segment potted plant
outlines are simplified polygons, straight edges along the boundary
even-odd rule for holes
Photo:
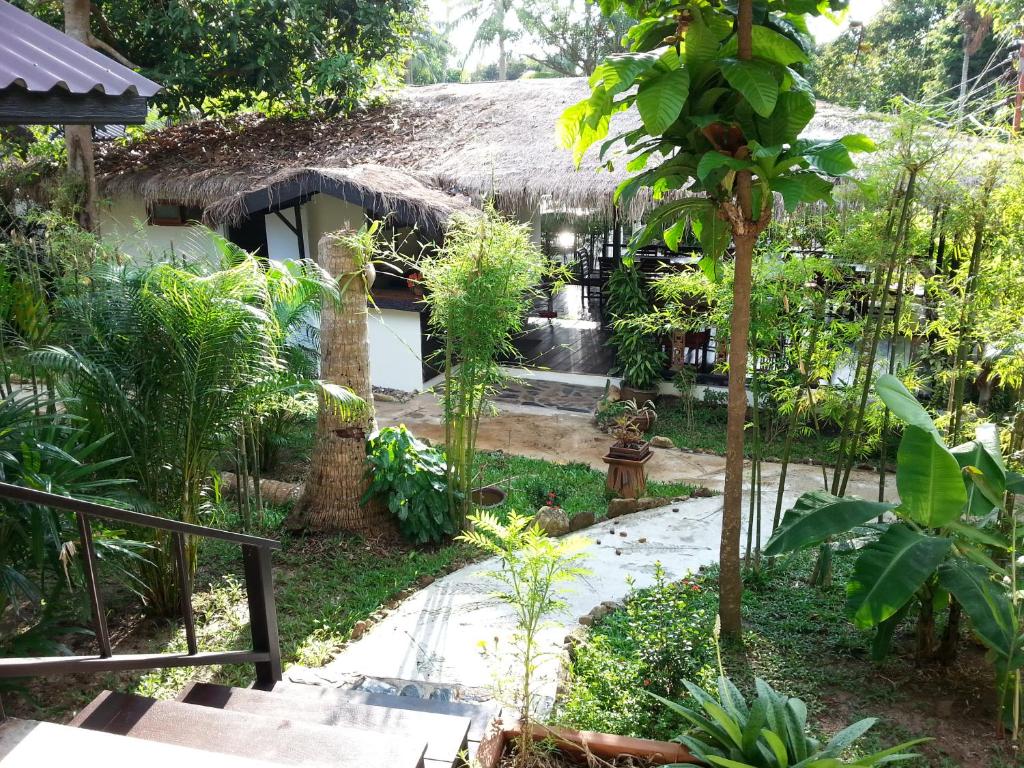
[[[623,410],[622,412],[641,433],[648,433],[653,427],[657,420],[657,414],[655,408],[654,402],[650,400],[645,401],[639,406],[636,400],[627,400],[623,401]]]
[[[646,493],[646,479],[645,464],[651,458],[650,446],[635,422],[628,413],[623,413],[616,420],[612,433],[616,439],[603,460],[609,467],[606,482],[606,490],[616,496],[622,498],[640,498]]]
[[[638,327],[630,321],[617,321],[611,342],[616,351],[617,370],[621,373],[622,378],[620,386],[621,397],[626,400],[649,401],[658,395],[658,386],[661,380],[666,360],[666,356],[656,336],[649,331]]]

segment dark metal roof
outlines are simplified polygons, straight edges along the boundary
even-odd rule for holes
[[[12,5],[4,0],[0,0],[0,89],[17,86],[31,93],[45,93],[56,90],[78,95],[97,93],[109,96],[135,95],[150,98],[162,87]]]

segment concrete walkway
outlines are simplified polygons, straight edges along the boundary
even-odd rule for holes
[[[598,429],[591,415],[549,408],[498,402],[496,415],[488,416],[481,421],[477,447],[482,450],[500,450],[518,455],[556,462],[578,461],[604,472],[606,467],[602,460],[610,443],[610,436]],[[686,482],[721,491],[724,483],[725,459],[721,456],[675,449],[655,449],[646,469],[649,480]],[[405,403],[382,402],[376,405],[378,421],[382,427],[404,423],[416,436],[443,443],[444,431],[438,399],[432,393],[421,393]],[[793,463],[788,468],[786,490],[798,496],[803,492],[823,489],[822,466]],[[878,477],[876,472],[854,470],[846,493],[876,500],[878,492]],[[778,486],[782,466],[774,462],[764,462],[761,467],[765,501],[774,509],[775,490],[768,491],[770,486]],[[887,499],[893,499],[895,491],[894,479],[887,479]]]
[[[497,586],[486,574],[497,566],[492,559],[463,568],[418,591],[321,670],[292,669],[286,674],[295,681],[347,686],[356,684],[365,677],[389,682],[400,690],[406,680],[442,685],[459,697],[484,700],[494,697],[495,687],[508,665],[507,654],[515,628],[511,608],[491,595]],[[633,586],[644,587],[653,583],[656,564],[660,562],[670,580],[678,580],[701,566],[717,562],[722,508],[721,496],[687,501],[603,522],[580,532],[589,539],[587,566],[593,572],[566,597],[570,608],[542,631],[541,646],[547,655],[538,673],[538,694],[550,702],[556,690],[562,644],[568,633],[579,624],[578,619],[604,601],[621,600]],[[766,509],[762,536],[766,539],[771,528],[771,518]],[[421,696],[433,686],[419,686]]]

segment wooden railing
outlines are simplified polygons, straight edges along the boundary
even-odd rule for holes
[[[254,664],[256,672],[256,687],[268,688],[281,679],[281,661],[271,565],[271,551],[280,548],[280,543],[274,540],[210,528],[144,514],[0,482],[0,499],[26,503],[70,512],[76,514],[80,535],[80,553],[98,649],[98,655],[19,658],[0,658],[0,678],[227,664]],[[97,578],[95,549],[92,536],[93,519],[109,521],[168,532],[173,536],[173,555],[180,596],[180,611],[186,635],[188,653],[113,654],[104,605]],[[192,605],[192,586],[185,555],[188,536],[225,541],[241,546],[249,609],[252,650],[198,651]]]

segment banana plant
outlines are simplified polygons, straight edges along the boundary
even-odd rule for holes
[[[847,590],[847,611],[857,627],[877,629],[873,651],[877,659],[886,656],[894,632],[916,600],[918,608],[918,656],[934,654],[934,616],[936,607],[959,604],[968,615],[978,636],[1006,664],[1018,664],[1022,647],[1006,582],[1012,581],[1004,563],[1010,561],[1011,545],[998,529],[1007,490],[1014,490],[1021,480],[1005,467],[994,430],[962,445],[948,449],[928,413],[896,377],[885,374],[876,383],[876,393],[905,428],[897,455],[896,480],[900,503],[891,504],[814,492],[802,495],[765,547],[765,555],[774,556],[816,546],[838,535],[857,531],[874,538],[861,548]],[[947,648],[955,648],[959,607],[951,609]]]
[[[876,717],[863,719],[839,731],[825,744],[807,734],[807,707],[803,701],[777,692],[761,679],[755,679],[757,696],[749,705],[734,684],[726,676],[719,676],[717,697],[688,681],[683,683],[701,709],[686,707],[650,693],[688,723],[690,730],[674,739],[687,747],[693,755],[707,764],[724,768],[840,768],[844,766],[872,766],[913,759],[919,756],[906,750],[929,739],[916,739],[848,762],[841,759],[842,754],[877,723]]]

